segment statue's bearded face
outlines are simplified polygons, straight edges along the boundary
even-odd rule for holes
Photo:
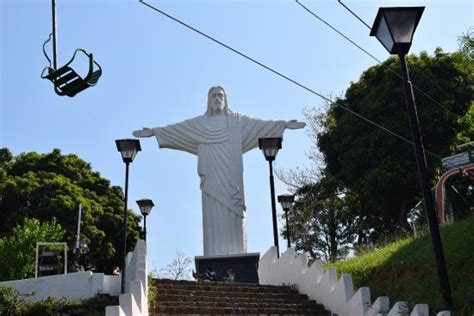
[[[223,90],[221,89],[216,89],[211,92],[210,99],[210,105],[213,112],[221,112],[224,110],[225,106],[225,95]]]

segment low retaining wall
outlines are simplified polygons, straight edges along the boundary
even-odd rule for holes
[[[84,299],[91,298],[99,294],[119,295],[120,291],[120,277],[105,275],[102,273],[93,273],[90,271],[65,274],[41,277],[28,279],[0,282],[0,286],[9,286],[19,291],[26,301],[33,302],[47,299],[49,297],[71,299]]]
[[[112,276],[101,273],[92,273],[91,271],[71,273],[62,275],[47,276],[38,278],[0,282],[0,286],[9,286],[19,291],[21,295],[25,297],[25,300],[33,302],[47,299],[49,297],[71,299],[84,299],[91,298],[99,294],[119,295],[119,306],[106,306],[106,316],[148,316],[148,299],[147,295],[148,291],[146,253],[146,242],[139,239],[133,252],[128,253],[127,257],[125,273],[125,294],[121,294],[121,276]]]
[[[126,262],[125,277],[125,294],[121,294],[119,297],[119,306],[106,306],[106,316],[148,316],[148,299],[147,295],[148,291],[146,258],[146,242],[139,239],[133,252],[128,253]]]
[[[422,316],[429,316],[429,308],[427,304],[416,304],[411,313],[406,302],[397,302],[390,309],[390,302],[388,297],[379,297],[372,303],[370,292],[370,288],[366,287],[359,288],[356,292],[353,288],[352,277],[350,274],[346,274],[337,279],[336,269],[332,267],[323,272],[321,261],[316,261],[308,268],[307,256],[303,255],[297,255],[291,247],[278,260],[276,247],[271,247],[259,261],[259,276],[260,284],[269,285],[295,285],[299,292],[307,295],[312,299],[323,305],[332,312],[340,316],[360,316],[383,315],[392,316],[399,315]],[[437,314],[437,316],[451,316],[450,312],[444,311]]]

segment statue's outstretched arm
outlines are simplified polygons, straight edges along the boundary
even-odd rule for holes
[[[300,129],[305,127],[306,125],[307,124],[303,122],[299,122],[296,120],[291,120],[286,122],[286,126],[284,126],[288,129]]]
[[[144,127],[143,129],[134,131],[132,134],[133,134],[133,136],[141,138],[145,137],[149,137],[154,136],[154,134],[153,129]]]

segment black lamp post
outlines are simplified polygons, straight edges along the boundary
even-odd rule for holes
[[[288,248],[291,248],[290,235],[290,231],[288,217],[288,211],[292,208],[294,200],[294,195],[284,194],[286,195],[279,195],[278,197],[278,201],[283,209],[285,213],[286,225],[287,236]]]
[[[122,293],[125,293],[125,272],[126,268],[127,242],[127,223],[128,191],[129,165],[135,157],[138,151],[141,151],[140,141],[136,139],[122,139],[115,141],[117,146],[118,151],[121,153],[123,161],[126,165],[125,185],[124,214],[123,239],[123,254],[122,277],[122,282],[121,287]]]
[[[275,199],[274,180],[273,175],[273,168],[272,163],[275,159],[279,149],[281,149],[282,138],[260,138],[258,141],[260,150],[262,150],[266,160],[269,162],[270,178],[271,197],[273,226],[274,244],[277,249],[277,256],[279,257],[280,252],[279,251],[278,233],[277,222],[276,210]]]
[[[392,8],[380,8],[375,19],[370,35],[376,37],[391,54],[397,54],[399,57],[404,80],[404,91],[406,107],[413,141],[420,185],[422,189],[431,235],[432,243],[438,271],[438,276],[443,298],[449,310],[453,307],[453,303],[446,265],[435,208],[431,191],[431,186],[429,180],[428,169],[423,144],[423,140],[420,131],[418,118],[413,91],[410,79],[405,57],[410,48],[415,31],[425,7],[394,7]]]
[[[140,209],[141,214],[144,216],[144,240],[146,241],[147,232],[146,231],[146,217],[150,214],[152,209],[154,205],[153,201],[150,199],[142,199],[136,201]]]

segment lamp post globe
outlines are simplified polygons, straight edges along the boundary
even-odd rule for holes
[[[389,53],[398,55],[400,60],[403,75],[404,95],[408,118],[413,141],[420,186],[422,190],[431,236],[437,268],[439,282],[443,298],[447,308],[452,309],[453,303],[445,259],[441,240],[436,212],[432,194],[422,136],[420,130],[415,100],[413,90],[405,57],[411,47],[413,36],[425,7],[392,7],[390,8],[379,8],[370,35],[375,37],[379,40]]]
[[[291,248],[290,233],[289,223],[288,216],[288,212],[292,209],[294,200],[294,195],[286,194],[282,195],[278,195],[278,201],[280,204],[285,213],[286,225],[288,248]]]
[[[117,150],[121,153],[122,159],[126,166],[125,179],[125,186],[124,209],[123,239],[123,251],[122,274],[122,278],[121,289],[122,293],[125,293],[125,274],[126,266],[127,244],[127,233],[128,227],[127,223],[128,215],[127,208],[128,210],[128,193],[129,165],[134,159],[139,150],[141,152],[141,148],[139,140],[135,139],[120,139],[115,141],[116,142]]]
[[[277,137],[275,138],[262,138],[258,139],[259,147],[262,151],[266,160],[270,162],[274,161],[276,158],[278,152],[282,147],[282,139],[281,137]]]
[[[387,7],[379,9],[371,31],[370,36],[375,36],[387,50],[390,54],[403,55],[407,54],[411,46],[414,34],[423,13],[425,7]]]
[[[140,143],[138,139],[120,139],[115,141],[116,143],[117,149],[121,154],[124,163],[132,163],[136,155],[141,149]]]
[[[140,211],[144,218],[144,240],[146,241],[147,232],[146,229],[146,220],[147,216],[151,213],[151,211],[154,206],[154,204],[152,200],[150,199],[141,199],[136,201],[140,209]]]
[[[273,169],[272,163],[275,159],[280,148],[281,149],[282,140],[281,136],[276,138],[262,138],[258,139],[259,149],[261,149],[264,155],[265,159],[269,162],[270,178],[271,199],[272,209],[273,234],[274,236],[274,245],[277,249],[277,256],[280,256],[279,247],[277,221],[274,184]]]

